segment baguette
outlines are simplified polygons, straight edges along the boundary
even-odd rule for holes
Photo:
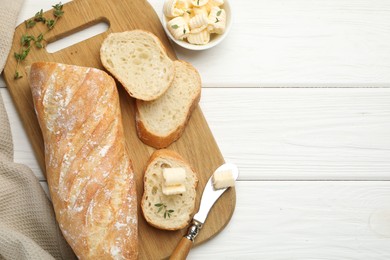
[[[140,30],[133,30],[122,32],[109,34],[102,44],[100,51],[100,57],[103,65],[123,86],[130,95],[135,98],[148,101],[156,99],[164,93],[170,86],[174,77],[174,66],[172,61],[167,55],[164,47],[158,37],[149,32]]]
[[[144,191],[141,203],[142,212],[147,222],[154,227],[165,230],[178,230],[187,226],[191,220],[194,212],[196,199],[196,190],[198,182],[197,174],[195,172],[187,162],[177,153],[173,151],[165,149],[157,150],[151,155],[144,173]],[[185,184],[186,190],[183,194],[169,195],[169,196],[162,193],[163,176],[163,170],[166,166],[172,168],[178,167],[185,168],[186,176]]]
[[[28,81],[31,87],[34,105],[44,140],[47,180],[57,220],[64,236],[79,259],[136,259],[138,254],[137,225],[137,205],[135,181],[131,162],[126,149],[120,111],[118,94],[114,80],[106,73],[98,69],[46,62],[39,62],[31,64]]]
[[[191,115],[193,111],[199,102],[201,93],[201,78],[197,71],[190,63],[180,60],[174,61],[175,67],[175,77],[171,87],[161,97],[156,100],[147,102],[139,100],[136,101],[136,125],[138,137],[146,144],[155,148],[165,148],[181,137]]]

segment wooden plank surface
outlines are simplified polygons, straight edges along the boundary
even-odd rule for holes
[[[234,25],[227,39],[216,48],[198,54],[175,47],[177,56],[192,62],[200,70],[205,88],[215,87],[220,89],[203,89],[201,107],[226,161],[233,161],[240,166],[241,174],[237,189],[237,207],[229,224],[217,237],[193,249],[188,259],[376,259],[389,259],[389,236],[378,230],[388,231],[389,187],[389,161],[389,123],[388,90],[379,88],[359,89],[355,87],[390,87],[390,37],[389,2],[385,0],[323,0],[319,1],[301,0],[256,0],[240,1],[232,0]],[[17,161],[29,165],[38,176],[42,176],[25,135],[20,127],[20,121],[5,89],[0,89],[10,116],[15,145],[15,157]],[[41,8],[49,9],[52,3],[46,0],[25,1],[20,17],[19,23]],[[278,87],[282,86],[307,87],[332,87],[318,92],[310,88],[300,89],[249,90],[248,87]],[[294,135],[295,130],[311,134],[315,146],[308,145],[304,135]],[[161,14],[162,0],[149,0],[157,12]],[[313,139],[315,132],[326,139]],[[278,123],[276,119],[285,119],[285,124]],[[327,131],[321,132],[321,126],[326,126]],[[375,223],[370,227],[371,214]],[[304,112],[303,107],[315,110]],[[289,136],[290,142],[286,143],[285,135]],[[271,114],[262,113],[263,108]],[[230,91],[225,88],[238,87]],[[333,179],[350,181],[328,181]],[[228,132],[226,126],[233,127]]]
[[[293,182],[285,181],[239,181],[237,188],[237,208],[232,220],[224,231],[209,243],[200,246],[191,252],[189,260],[200,259],[270,259],[274,260],[297,259],[318,259],[335,260],[346,259],[363,260],[367,259],[386,260],[390,258],[390,182],[378,182],[330,181],[326,182],[306,181]]]
[[[216,237],[208,242],[193,249],[190,253],[188,260],[218,259],[270,259],[274,260],[297,259],[325,259],[329,260],[350,259],[365,259],[386,260],[390,258],[390,202],[390,181],[319,181],[238,181],[237,186],[237,207],[232,219],[226,228]]]
[[[240,180],[390,180],[390,88],[357,89],[256,89],[252,88],[238,89],[207,88],[202,91],[201,107],[226,161],[237,163],[240,167]],[[32,150],[18,119],[10,97],[4,88],[1,92],[12,120],[11,125],[14,135],[16,160],[28,164],[40,179],[44,178],[31,154]]]
[[[207,119],[226,161],[233,161],[241,166],[240,180],[390,180],[390,89],[384,88],[339,89],[335,88],[252,89],[248,88],[220,89],[214,88],[205,90],[201,104]]]
[[[4,78],[11,96],[36,155],[38,161],[44,174],[44,150],[43,140],[33,107],[30,89],[23,68],[35,61],[51,61],[103,69],[99,54],[101,43],[109,33],[135,29],[141,29],[150,31],[160,38],[167,50],[168,54],[172,59],[177,58],[152,7],[145,0],[134,0],[130,2],[119,0],[102,1],[94,0],[76,0],[65,4],[63,8],[65,15],[56,25],[54,29],[45,34],[45,38],[48,43],[58,40],[84,28],[102,22],[109,24],[109,29],[105,32],[54,53],[49,53],[44,49],[38,50],[32,49],[24,62],[19,66],[19,70],[24,77],[14,81],[16,62],[13,53],[20,51],[20,39],[26,30],[25,25],[21,24],[16,29],[12,48],[3,73]],[[224,161],[222,156],[199,106],[197,106],[193,113],[183,134],[178,141],[168,147],[178,152],[190,163],[198,174],[199,182],[197,193],[196,207],[198,208],[203,188],[211,175]],[[138,200],[142,199],[143,187],[143,171],[150,156],[154,149],[142,143],[136,135],[135,122],[134,101],[118,83],[119,95],[126,142],[136,175]],[[148,225],[142,215],[140,205],[138,205],[139,222],[140,259],[156,259],[169,256],[178,242],[186,231],[185,229],[176,232],[162,231]],[[197,245],[206,241],[221,231],[226,225],[232,216],[235,205],[235,189],[229,189],[216,204],[209,216],[195,243]],[[47,27],[42,24],[38,24],[28,32],[33,35],[37,35]],[[50,16],[51,10],[44,14],[45,18]]]

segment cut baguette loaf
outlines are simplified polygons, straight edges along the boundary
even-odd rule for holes
[[[144,191],[141,203],[142,212],[147,222],[151,225],[157,228],[167,230],[176,230],[181,229],[188,225],[192,218],[195,209],[196,193],[196,189],[198,182],[197,175],[188,163],[177,153],[171,150],[163,149],[161,150],[156,150],[151,156],[144,173]],[[183,194],[169,195],[162,194],[163,176],[163,169],[167,167],[173,168],[180,167],[185,169],[186,175],[185,184],[186,190]],[[169,216],[166,214],[169,210]]]
[[[156,99],[164,93],[169,87],[173,80],[175,72],[173,62],[167,55],[164,47],[158,37],[149,32],[141,30],[133,30],[122,32],[109,34],[102,44],[100,51],[100,57],[103,65],[123,86],[130,95],[135,98],[148,101]]]
[[[135,181],[132,166],[125,144],[118,94],[114,79],[106,73],[98,69],[46,62],[38,62],[31,65],[28,75],[35,109],[44,140],[46,171],[48,184],[57,220],[64,236],[76,254],[79,259],[137,259],[138,252],[137,215],[137,203]]]
[[[193,111],[199,102],[201,93],[201,79],[197,70],[188,62],[179,60],[174,61],[175,67],[175,77],[170,88],[162,96],[156,100],[147,102],[139,100],[136,101],[136,125],[138,137],[146,144],[155,148],[165,148],[181,137],[184,130]]]

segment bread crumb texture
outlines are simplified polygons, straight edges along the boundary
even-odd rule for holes
[[[174,76],[174,68],[173,61],[167,55],[164,47],[158,38],[150,32],[139,30],[121,32],[109,34],[103,42],[100,51],[101,60],[103,65],[113,76],[117,78],[132,97],[143,100],[154,100],[163,94],[169,88]]]

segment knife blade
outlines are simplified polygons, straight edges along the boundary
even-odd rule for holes
[[[186,235],[182,238],[170,257],[169,260],[185,260],[194,242],[197,235],[202,228],[211,209],[215,203],[221,196],[229,187],[220,189],[215,189],[212,181],[214,173],[221,171],[231,170],[234,180],[237,180],[239,173],[238,167],[231,163],[225,163],[216,169],[206,184],[202,194],[199,210],[194,216],[191,224]]]

